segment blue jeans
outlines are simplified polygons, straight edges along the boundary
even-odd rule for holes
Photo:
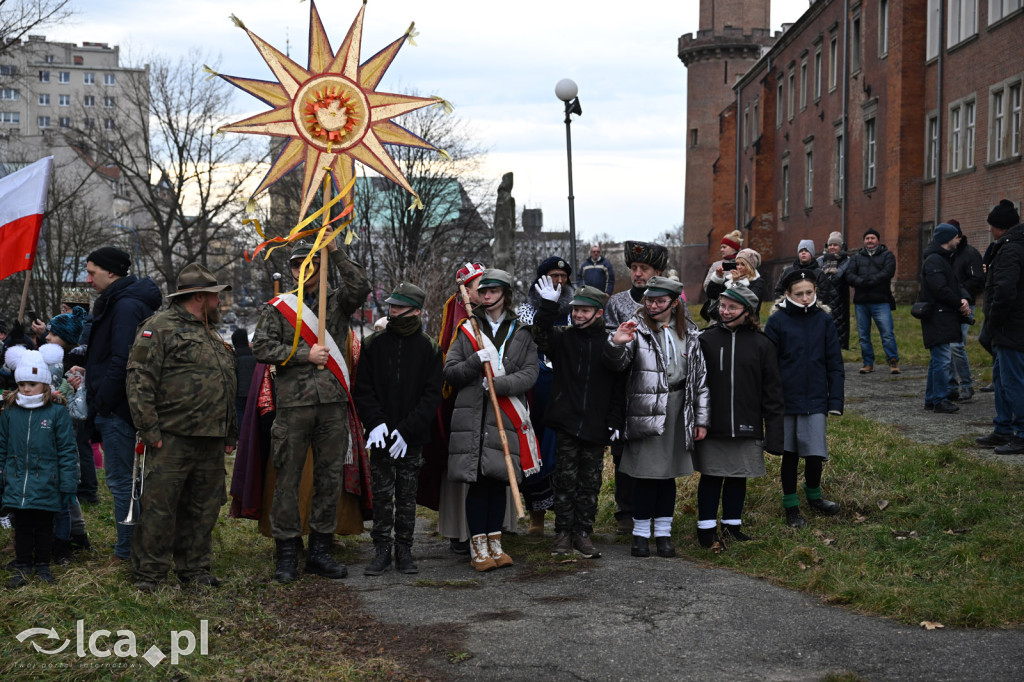
[[[873,366],[875,357],[871,337],[871,321],[873,320],[879,331],[883,349],[888,360],[898,360],[898,351],[893,329],[893,320],[889,303],[873,303],[871,304],[855,304],[855,313],[862,356],[863,364],[867,366]]]
[[[953,392],[959,389],[965,392],[973,388],[973,382],[965,346],[969,329],[969,325],[965,323],[961,325],[961,342],[950,344],[951,352],[951,369],[949,377],[949,391]],[[973,316],[974,307],[970,308]]]
[[[949,376],[951,344],[941,344],[931,348],[926,385],[925,402],[926,406],[934,406],[946,399],[949,389]]]
[[[101,436],[103,447],[106,482],[113,498],[117,540],[113,553],[119,558],[129,559],[130,555],[133,527],[120,524],[127,516],[131,502],[132,474],[136,438],[134,426],[115,414],[95,417],[95,425]]]
[[[996,415],[993,421],[995,432],[1005,435],[1015,435],[1020,438],[1024,438],[1024,352],[998,346],[994,346],[993,380],[994,388]]]

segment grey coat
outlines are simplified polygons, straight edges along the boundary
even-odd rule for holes
[[[486,390],[483,386],[483,365],[465,334],[459,331],[448,352],[444,367],[444,378],[457,392],[451,423],[449,447],[448,474],[452,481],[473,483],[481,476],[508,482],[508,477],[500,438],[494,413]],[[525,394],[535,383],[539,373],[536,345],[528,327],[517,322],[505,344],[501,362],[506,375],[495,377],[495,389],[498,396],[517,396],[525,402]],[[504,425],[517,482],[523,480],[519,460],[519,444],[517,432],[506,418]]]
[[[665,358],[656,335],[647,324],[644,315],[638,313],[631,318],[638,323],[633,341],[623,346],[616,346],[609,341],[605,348],[605,356],[617,371],[631,368],[627,381],[625,439],[634,440],[660,435],[664,432],[669,390]],[[696,426],[708,427],[710,414],[710,399],[706,381],[706,367],[699,343],[699,332],[695,324],[688,320],[686,337],[687,373],[684,400],[685,450],[692,451],[694,447],[693,430]]]

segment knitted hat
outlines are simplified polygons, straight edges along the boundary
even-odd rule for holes
[[[501,287],[507,287],[511,289],[513,280],[511,274],[503,270],[493,268],[489,268],[482,273],[478,289]]]
[[[830,233],[826,243],[826,246],[836,244],[834,245],[842,246],[843,242],[843,237],[841,233],[837,231],[834,231]]]
[[[1020,223],[1020,217],[1012,201],[1006,199],[1002,199],[997,206],[992,209],[987,218],[988,224],[999,229],[1006,230]]]
[[[417,286],[410,283],[401,282],[384,302],[390,305],[395,305],[422,309],[425,301],[426,294],[424,290]]]
[[[949,242],[958,236],[959,232],[955,226],[947,223],[943,223],[937,226],[936,226],[933,232],[932,242],[939,245],[948,243]]]
[[[756,294],[747,287],[742,285],[738,285],[730,288],[726,288],[721,295],[728,297],[740,303],[746,307],[749,312],[757,312],[759,305],[759,300]]]
[[[459,285],[465,285],[474,279],[481,276],[485,270],[483,263],[473,263],[467,262],[456,274],[456,283]]]
[[[868,230],[864,232],[863,237],[866,237],[865,238],[870,235],[874,235],[875,237],[880,239],[880,233],[876,230],[873,228],[869,228]]]
[[[48,330],[60,338],[70,347],[76,346],[82,333],[86,312],[81,306],[75,306],[71,313],[60,314],[52,318],[48,325]]]
[[[539,264],[536,271],[537,278],[547,274],[553,270],[561,270],[565,272],[567,276],[571,274],[571,266],[563,259],[557,256],[553,256],[546,259]]]
[[[44,359],[42,353],[36,350],[25,350],[17,360],[17,364],[14,368],[14,377],[16,382],[34,382],[51,384],[52,380],[52,375],[47,364]]]
[[[799,242],[798,247],[798,255],[800,251],[806,250],[813,255],[815,252],[815,246],[813,241],[809,239],[804,239]]]
[[[654,276],[647,280],[647,287],[644,292],[644,296],[650,298],[662,296],[668,296],[674,299],[679,297],[683,291],[683,284],[676,280],[658,276]]]
[[[734,230],[723,237],[720,243],[730,247],[737,251],[739,251],[742,247],[742,233],[738,230]]]
[[[736,260],[742,260],[747,263],[748,268],[755,271],[760,267],[762,260],[761,255],[753,249],[749,248],[744,248],[739,251],[736,256]]]
[[[97,249],[88,255],[86,260],[93,263],[97,266],[115,275],[123,277],[128,274],[131,264],[131,259],[129,254],[122,250],[115,247],[108,246]]]
[[[637,241],[626,241],[624,244],[624,260],[627,267],[631,266],[632,263],[637,262],[651,266],[656,271],[663,272],[667,265],[667,257],[668,255],[666,247],[652,243]]]
[[[585,285],[576,290],[570,305],[575,306],[589,306],[603,309],[607,303],[608,295],[601,290],[593,286]]]

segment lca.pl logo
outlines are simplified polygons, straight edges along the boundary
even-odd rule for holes
[[[117,630],[115,634],[118,638],[111,648],[106,646],[112,634],[110,630],[102,629],[95,630],[86,637],[83,618],[76,621],[76,653],[79,658],[84,658],[90,654],[97,658],[107,658],[113,655],[118,658],[138,658],[136,636],[132,630]],[[34,627],[24,630],[16,635],[16,639],[22,643],[31,638],[31,644],[36,651],[48,655],[56,655],[66,650],[71,645],[72,639],[64,639],[63,643],[47,649],[34,639],[37,635],[45,635],[45,640],[61,640],[55,628]],[[195,634],[189,630],[172,630],[170,634],[170,663],[175,666],[182,657],[191,655],[195,652],[197,641]],[[140,656],[154,668],[168,656],[154,643]],[[200,622],[199,641],[199,655],[208,655],[208,621],[204,618]]]

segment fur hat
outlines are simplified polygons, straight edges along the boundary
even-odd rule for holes
[[[999,229],[1006,230],[1020,223],[1020,217],[1018,212],[1014,206],[1013,202],[1007,199],[1002,199],[997,206],[992,209],[987,218],[988,224]]]
[[[741,250],[743,241],[742,234],[739,230],[735,230],[728,233],[722,238],[721,243],[730,247],[737,251]]]
[[[632,263],[637,262],[651,266],[656,271],[663,272],[667,266],[667,259],[668,253],[666,247],[653,243],[637,241],[626,241],[624,244],[624,260],[627,267],[631,266]]]
[[[82,307],[76,305],[71,312],[58,315],[52,318],[48,325],[48,330],[60,338],[70,347],[77,346],[83,330],[86,312]]]
[[[749,248],[744,248],[739,251],[736,256],[736,260],[744,260],[749,268],[756,271],[760,266],[762,262],[761,256],[756,250]]]
[[[44,359],[43,355],[40,351],[30,350],[25,350],[17,360],[14,369],[14,377],[16,382],[34,382],[52,384],[52,375],[47,363]]]
[[[843,237],[841,233],[837,231],[834,231],[830,233],[826,242],[826,246],[835,244],[841,247],[843,243]]]
[[[131,266],[131,259],[128,253],[115,247],[107,246],[98,249],[92,252],[88,255],[86,260],[115,275],[123,277],[127,275]]]

